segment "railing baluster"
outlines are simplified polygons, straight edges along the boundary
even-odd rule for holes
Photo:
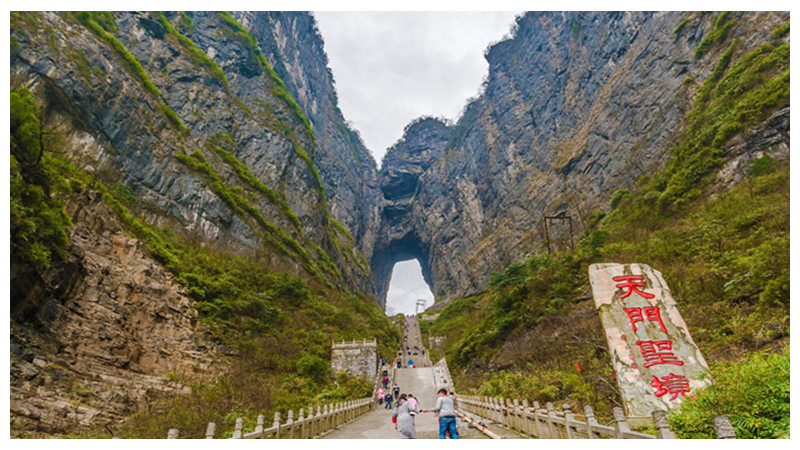
[[[294,437],[294,414],[293,410],[289,410],[286,424],[287,434],[286,438],[289,439],[293,439]]]
[[[551,401],[546,403],[547,413],[548,418],[547,420],[548,424],[549,436],[550,439],[558,439],[559,435],[556,429],[556,424],[552,421],[555,416],[554,406]]]
[[[711,420],[712,422],[718,439],[736,439],[736,434],[734,429],[728,417],[726,416],[718,416]]]
[[[526,436],[531,437],[530,417],[529,415],[530,411],[529,404],[527,399],[522,399],[522,412],[523,432]]]
[[[565,421],[566,439],[574,439],[572,431],[572,424],[574,420],[574,416],[571,410],[571,406],[565,403],[562,407],[565,417],[564,419]]]
[[[588,439],[593,439],[595,438],[593,430],[592,431],[593,426],[597,425],[598,423],[595,417],[592,407],[588,405],[584,405],[584,413],[586,417],[586,431]]]
[[[275,427],[275,433],[274,438],[279,440],[280,436],[281,426],[281,416],[280,412],[276,412],[274,415],[273,426],[274,429]]]
[[[241,439],[244,419],[240,417],[236,419],[235,426],[235,430],[232,437],[234,439]]]
[[[264,424],[264,415],[258,415],[257,418],[257,424],[255,430],[256,434],[257,433],[263,434]]]
[[[630,431],[629,426],[627,422],[622,408],[617,406],[612,408],[612,412],[614,419],[615,423],[616,437],[618,439],[624,439],[623,433]]]
[[[676,439],[675,433],[670,430],[669,425],[667,418],[666,412],[662,410],[657,410],[652,412],[652,416],[654,421],[655,428],[658,430],[657,437],[659,439]]]
[[[206,435],[206,439],[214,439],[214,436],[216,432],[216,425],[214,422],[210,422],[207,426]]]

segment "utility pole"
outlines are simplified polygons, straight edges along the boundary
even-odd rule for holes
[[[561,215],[557,216],[544,216],[545,222],[544,221],[545,228],[546,240],[548,252],[549,254],[552,253],[550,242],[549,232],[548,225],[548,221],[555,220],[566,220],[569,222],[570,244],[571,249],[574,253],[574,246],[573,233],[572,220],[571,216]]]

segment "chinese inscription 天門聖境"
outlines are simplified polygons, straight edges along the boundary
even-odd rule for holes
[[[708,385],[707,366],[678,311],[674,300],[660,273],[643,264],[594,264],[589,269],[594,298],[604,327],[627,415],[631,417],[647,417],[655,409],[667,410],[676,406],[687,396]]]

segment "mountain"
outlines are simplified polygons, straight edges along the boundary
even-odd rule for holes
[[[419,124],[407,128],[399,145],[384,159],[381,183],[385,201],[379,243],[382,248],[400,247],[420,259],[424,275],[440,303],[479,293],[487,287],[492,274],[530,254],[547,250],[546,216],[570,217],[548,222],[551,245],[563,249],[575,244],[583,232],[593,227],[593,217],[609,212],[608,202],[618,189],[636,190],[639,180],[661,172],[686,123],[702,81],[717,76],[719,57],[736,60],[761,47],[781,44],[771,33],[789,19],[785,13],[729,13],[717,14],[599,12],[527,13],[516,21],[513,38],[495,44],[485,52],[490,71],[481,95],[469,103],[459,121],[446,129],[441,124],[434,133]],[[772,120],[768,115],[779,108],[772,105],[752,122],[765,125],[745,135],[746,143],[734,138],[734,130],[719,144],[725,168],[714,183],[726,187],[742,179],[732,168],[742,167],[764,154],[788,161],[788,106]],[[380,293],[395,259],[383,257],[377,251],[372,264]]]
[[[528,12],[517,19],[510,37],[486,49],[490,75],[455,124],[427,116],[413,121],[386,155],[380,172],[359,136],[342,115],[321,37],[312,14],[290,12],[15,12],[11,14],[11,424],[20,436],[55,435],[110,426],[127,437],[161,437],[165,417],[189,436],[202,436],[206,422],[302,406],[371,392],[368,381],[330,377],[330,340],[377,338],[383,355],[393,354],[400,332],[383,313],[393,265],[417,257],[443,317],[435,326],[450,333],[446,353],[457,369],[480,368],[482,376],[537,358],[555,362],[565,349],[542,350],[535,344],[542,334],[562,336],[567,322],[589,331],[598,324],[585,306],[584,264],[591,260],[642,257],[646,248],[667,262],[694,252],[716,258],[686,276],[683,292],[727,300],[741,308],[763,301],[770,305],[764,319],[771,322],[788,303],[788,212],[782,213],[789,158],[789,13]],[[679,251],[671,233],[698,246]],[[731,219],[722,201],[746,209]],[[699,342],[718,347],[722,340],[700,334]],[[706,314],[699,306],[685,315],[690,322]],[[721,308],[717,316],[734,322]]]

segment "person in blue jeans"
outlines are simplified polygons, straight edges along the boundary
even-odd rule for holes
[[[456,424],[456,417],[453,399],[447,396],[447,390],[443,388],[438,391],[438,396],[436,406],[431,409],[423,409],[422,412],[431,412],[438,413],[439,417],[439,439],[446,439],[445,433],[449,431],[452,439],[459,439]]]
[[[384,409],[392,409],[392,406],[393,398],[391,393],[387,392],[385,395],[384,401],[385,405]]]

